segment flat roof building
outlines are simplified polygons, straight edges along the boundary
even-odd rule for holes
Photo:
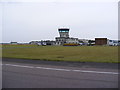
[[[108,40],[106,39],[108,38],[95,38],[95,45],[107,45]]]

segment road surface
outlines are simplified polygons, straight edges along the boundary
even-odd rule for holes
[[[3,74],[2,81],[2,87],[5,88],[118,88],[118,64],[114,64],[98,63],[81,63],[65,62],[43,61],[31,60],[15,59],[3,58],[2,69],[3,72],[1,73]]]

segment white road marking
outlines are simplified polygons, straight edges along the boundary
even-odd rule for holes
[[[119,73],[113,72],[106,72],[94,71],[89,71],[77,70],[72,70],[78,72],[83,72],[92,73],[96,73],[109,74],[117,74]]]
[[[107,72],[95,71],[91,71],[81,70],[77,70],[67,69],[53,68],[41,67],[27,66],[20,65],[8,64],[3,64],[1,65],[10,66],[17,67],[30,68],[36,68],[40,69],[51,70],[62,71],[66,71],[77,72],[88,73],[92,73],[105,74],[112,74],[116,75],[120,73],[114,72]]]
[[[19,65],[7,64],[2,64],[8,66],[20,67],[32,68],[36,68],[35,67],[31,66],[25,66]]]
[[[45,69],[52,70],[65,71],[70,71],[72,70],[64,69],[52,68],[40,67],[34,67],[36,68]]]

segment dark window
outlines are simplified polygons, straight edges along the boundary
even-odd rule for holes
[[[112,40],[109,40],[109,42],[112,42]]]
[[[113,43],[118,43],[118,41],[113,41]]]

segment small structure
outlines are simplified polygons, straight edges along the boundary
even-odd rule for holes
[[[10,42],[10,44],[17,45],[19,43],[15,42]]]
[[[95,38],[95,45],[107,45],[108,44],[107,40],[108,42],[107,38]]]
[[[49,40],[45,40],[47,41],[41,41],[42,44],[51,45],[55,45],[55,41]]]
[[[32,41],[28,43],[30,44],[34,44],[39,45],[37,44],[42,42],[40,41]]]
[[[34,44],[39,46],[40,45],[46,46],[47,45],[55,45],[57,43],[55,41],[45,40],[44,41],[42,40],[40,41],[32,41],[28,43],[30,44]]]

